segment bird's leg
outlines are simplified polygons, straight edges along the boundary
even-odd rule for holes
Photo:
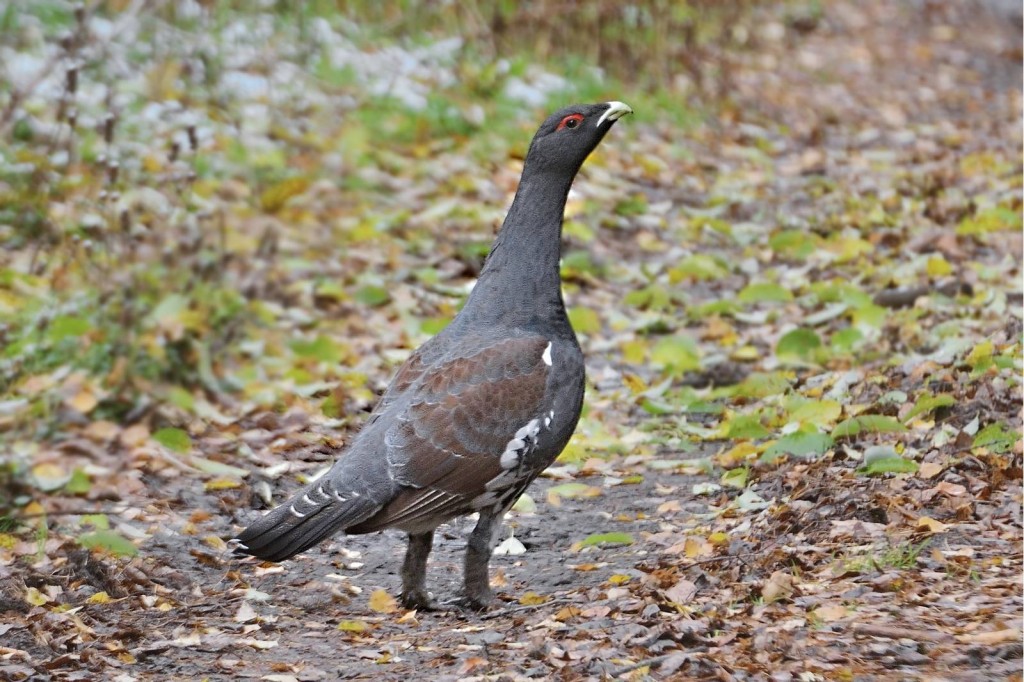
[[[486,609],[493,597],[489,582],[489,562],[493,548],[495,530],[500,526],[501,521],[499,517],[481,512],[478,522],[468,539],[464,568],[464,601],[467,606],[480,610]]]
[[[434,607],[425,586],[427,560],[432,548],[433,536],[433,530],[419,534],[408,534],[408,545],[401,573],[402,581],[402,590],[401,601],[405,607],[414,609],[429,610]]]

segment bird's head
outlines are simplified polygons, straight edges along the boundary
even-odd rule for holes
[[[632,112],[632,108],[623,102],[612,101],[598,104],[577,104],[566,107],[549,116],[540,126],[531,143],[526,159],[526,172],[566,175],[571,180],[589,154],[594,150],[614,123],[623,116]]]

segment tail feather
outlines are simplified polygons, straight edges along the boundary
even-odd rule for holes
[[[315,482],[298,494],[251,524],[235,538],[236,552],[275,562],[287,559],[314,546],[339,531],[363,521],[377,512],[381,505],[366,497],[354,497],[345,498],[334,495],[321,484]]]

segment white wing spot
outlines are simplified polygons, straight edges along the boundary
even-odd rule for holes
[[[531,438],[535,436],[539,430],[537,419],[533,419],[516,432],[515,437],[517,439]],[[508,444],[507,449],[512,445],[512,441]]]
[[[519,450],[506,450],[502,455],[500,459],[500,464],[503,469],[513,469],[519,464]]]
[[[299,512],[296,508],[294,504],[292,504],[289,509],[290,513],[294,516],[299,519],[303,518],[307,515]]]
[[[547,366],[552,366],[552,353],[551,355],[552,348],[552,344],[553,343],[549,342],[542,356],[542,359]]]

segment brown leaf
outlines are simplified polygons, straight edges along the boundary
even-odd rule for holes
[[[992,645],[1015,642],[1021,641],[1021,631],[1017,629],[1002,629],[994,631],[957,635],[956,638],[959,642],[973,644]]]
[[[769,603],[783,599],[787,599],[793,595],[795,591],[794,578],[786,572],[780,570],[773,573],[762,588],[761,593],[765,601]]]
[[[682,605],[689,604],[697,594],[698,589],[695,583],[685,579],[681,579],[674,585],[663,592],[664,596],[670,601]]]

